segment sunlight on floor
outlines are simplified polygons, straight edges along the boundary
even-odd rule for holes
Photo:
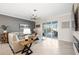
[[[45,38],[47,39],[43,41],[43,45],[48,48],[53,47],[56,49],[57,48],[59,48],[59,43],[57,39],[55,40],[56,39]]]

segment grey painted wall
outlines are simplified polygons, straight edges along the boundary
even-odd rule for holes
[[[18,32],[19,30],[19,24],[28,24],[31,29],[33,30],[35,26],[35,22],[26,20],[21,19],[8,16],[2,15],[0,14],[0,27],[2,26],[1,25],[8,25],[8,32]],[[0,33],[1,31],[1,27],[0,29]]]

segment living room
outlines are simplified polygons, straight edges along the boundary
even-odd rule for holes
[[[73,35],[72,35],[75,30],[74,26],[75,26],[74,16],[74,12],[73,10],[77,9],[78,4],[68,3],[0,3],[0,55],[74,55],[79,53],[78,51],[74,51],[77,49],[74,50],[73,43],[73,39],[74,41]],[[29,42],[31,43],[28,43],[29,44],[31,45],[27,46],[27,40]],[[26,49],[26,51],[22,51],[24,50],[25,47]],[[30,36],[32,40],[30,41]],[[38,35],[36,36],[33,35]],[[29,40],[26,39],[28,39],[29,37]]]

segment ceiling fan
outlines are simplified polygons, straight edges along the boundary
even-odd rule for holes
[[[36,9],[34,9],[33,12],[31,19],[33,20],[37,20],[41,18],[38,16],[38,10]]]

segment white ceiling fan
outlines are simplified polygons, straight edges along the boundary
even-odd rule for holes
[[[38,16],[38,10],[36,9],[34,9],[33,12],[31,19],[33,20],[37,20],[41,18]]]

